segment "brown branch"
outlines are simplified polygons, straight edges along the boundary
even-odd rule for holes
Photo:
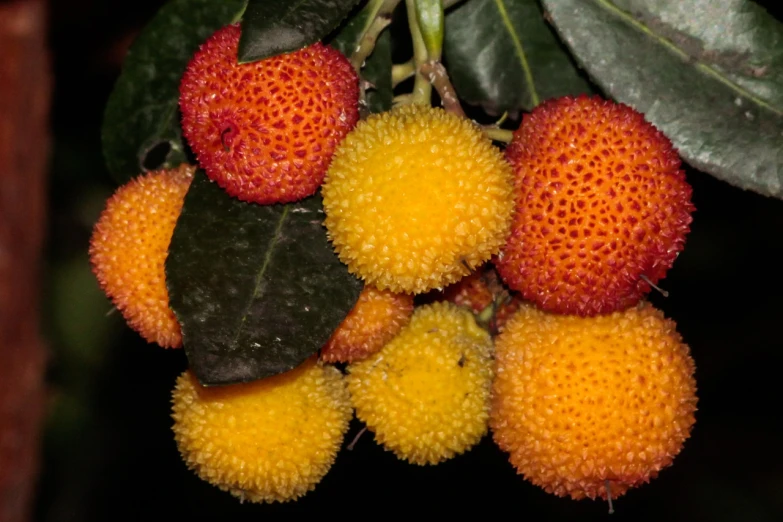
[[[438,61],[430,61],[421,65],[419,70],[435,88],[441,98],[441,102],[446,111],[465,117],[465,115],[455,90],[449,79],[448,74],[444,66]]]
[[[31,500],[37,476],[40,425],[43,412],[44,394],[43,376],[45,357],[39,334],[39,268],[44,226],[45,178],[48,154],[48,117],[50,94],[49,60],[46,45],[46,5],[44,0],[17,0],[0,3],[0,522],[19,522],[31,519]]]

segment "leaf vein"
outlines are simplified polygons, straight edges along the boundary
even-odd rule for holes
[[[520,37],[516,32],[512,23],[505,5],[504,0],[494,0],[504,25],[511,38],[517,55],[520,61],[530,93],[532,106],[534,107],[538,105],[540,101],[535,85],[531,69],[523,46]]]
[[[744,97],[750,100],[754,103],[771,111],[779,116],[783,116],[783,110],[777,108],[760,98],[723,75],[720,71],[709,65],[700,61],[683,50],[670,40],[654,32],[650,27],[636,19],[632,15],[621,9],[608,0],[593,0],[600,6],[609,11],[626,23],[635,29],[654,39],[659,43],[686,61],[691,61],[696,63],[697,68],[733,90],[739,95]]]
[[[273,251],[280,238],[283,225],[287,217],[290,206],[286,205],[279,219],[277,226],[267,249],[263,263],[257,275],[252,293],[244,309],[241,317],[241,321],[237,328],[236,333],[230,345],[233,346],[237,343],[247,319],[251,306],[258,296],[259,290],[263,277],[268,266],[271,261]]]

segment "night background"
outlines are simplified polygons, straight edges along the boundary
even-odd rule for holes
[[[344,446],[331,470],[316,489],[294,503],[266,505],[245,504],[196,477],[181,460],[171,433],[170,394],[175,378],[187,367],[184,352],[150,345],[128,328],[100,291],[88,265],[87,246],[93,223],[116,186],[106,171],[99,141],[104,106],[132,38],[161,5],[161,1],[112,2],[96,0],[61,0],[50,4],[50,42],[54,71],[48,222],[43,297],[44,333],[50,354],[48,375],[49,393],[35,519],[44,522],[93,522],[154,519],[183,520],[264,520],[335,514],[352,517],[496,514],[508,514],[515,519],[604,520],[608,516],[605,502],[557,498],[521,479],[488,435],[474,450],[434,467],[413,467],[381,449],[367,432],[350,452]],[[695,360],[699,402],[694,431],[674,464],[649,484],[631,491],[616,501],[613,519],[636,520],[783,521],[783,426],[780,408],[783,356],[779,325],[783,324],[783,202],[741,190],[694,170],[687,171],[696,210],[686,247],[662,283],[671,297],[650,294],[654,304],[674,319]],[[355,419],[346,437],[346,445],[362,427]]]

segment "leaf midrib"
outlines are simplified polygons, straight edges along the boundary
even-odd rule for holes
[[[537,92],[534,81],[531,69],[529,65],[525,51],[520,38],[511,22],[508,12],[505,6],[504,0],[494,0],[500,16],[506,29],[510,36],[524,73],[526,83],[527,83],[531,98],[531,103],[533,107],[537,106],[540,102],[540,98]]]
[[[679,47],[672,41],[656,33],[646,25],[615,5],[610,0],[594,0],[599,6],[610,12],[635,29],[649,36],[654,39],[661,45],[669,49],[683,59],[694,62],[697,68],[733,90],[739,95],[748,99],[757,105],[763,107],[779,116],[783,116],[783,110],[777,108],[726,77],[717,69],[700,61],[695,57],[689,54]]]
[[[251,306],[258,296],[260,286],[267,268],[271,261],[275,247],[281,236],[281,231],[290,207],[286,205],[283,210],[274,233],[269,243],[263,263],[257,275],[252,293],[245,306],[241,316],[241,320],[237,328],[236,333],[229,346],[235,346],[238,341],[247,319]]]

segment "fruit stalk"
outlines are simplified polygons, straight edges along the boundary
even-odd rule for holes
[[[392,86],[395,87],[401,83],[414,75],[416,71],[415,66],[412,59],[406,62],[401,64],[396,64],[392,66]]]
[[[363,66],[367,58],[372,54],[378,38],[385,28],[391,24],[393,12],[400,0],[372,0],[365,8],[369,13],[368,18],[357,47],[354,51],[350,58],[350,62],[358,74]]]
[[[415,0],[406,0],[408,20],[412,40],[414,56],[414,62],[417,71],[414,82],[414,88],[410,100],[411,102],[425,105],[430,105],[432,86],[425,76],[421,73],[420,68],[422,64],[426,63],[429,59],[427,48],[421,32],[416,14],[416,4]]]
[[[446,70],[442,63],[438,61],[430,61],[421,65],[420,70],[440,95],[442,104],[446,110],[462,117],[466,116],[463,110],[455,90],[451,83]]]

